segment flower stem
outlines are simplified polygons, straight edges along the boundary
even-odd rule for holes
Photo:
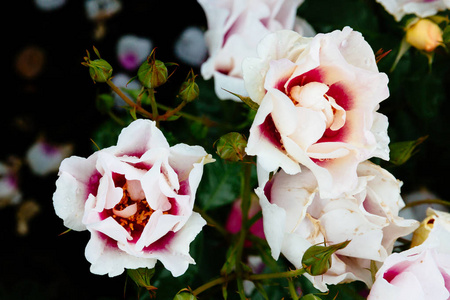
[[[286,278],[288,279],[300,276],[305,273],[305,269],[301,268],[303,269],[292,270],[284,272],[269,273],[261,274],[243,274],[242,279],[254,281],[271,279]],[[194,290],[193,290],[192,294],[196,296],[205,291],[217,285],[226,283],[233,280],[237,279],[237,275],[235,272],[224,277],[220,277],[212,280],[206,283]]]
[[[157,120],[161,120],[164,121],[171,117],[172,116],[178,113],[187,103],[186,101],[183,101],[174,109],[166,111],[166,113],[160,116],[158,116]]]
[[[193,291],[192,292],[193,295],[196,296],[201,293],[208,289],[217,285],[225,283],[230,281],[236,279],[236,274],[233,273],[226,277],[220,277],[204,284]]]
[[[264,280],[269,279],[286,278],[290,278],[297,277],[302,275],[307,271],[303,268],[299,269],[282,272],[272,273],[256,274],[252,274],[245,278],[245,279],[252,280]]]
[[[290,278],[286,279],[288,280],[289,290],[291,297],[294,300],[299,300],[299,299],[293,280]]]
[[[423,199],[425,200],[421,200],[408,203],[402,208],[402,210],[407,208],[419,205],[426,204],[438,204],[446,206],[450,206],[450,202],[448,201],[443,200],[439,199]]]
[[[178,111],[178,112],[173,113],[175,114],[185,118],[186,119],[202,123],[203,124],[208,127],[212,127],[220,125],[218,123],[209,119],[205,117],[201,117],[195,116],[185,112]],[[157,107],[166,111],[170,111],[174,109],[159,103],[157,103]]]
[[[150,98],[150,103],[152,110],[153,119],[155,120],[156,124],[156,125],[159,129],[159,115],[157,106],[156,102],[154,89],[148,89],[148,93]]]
[[[111,88],[114,92],[118,94],[129,106],[133,108],[142,115],[151,119],[153,119],[153,115],[149,112],[143,108],[139,105],[134,102],[125,95],[121,90],[121,89],[116,86],[111,80],[112,79],[108,79],[106,82]]]

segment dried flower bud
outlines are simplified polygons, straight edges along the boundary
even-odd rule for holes
[[[433,51],[435,48],[443,43],[443,32],[439,26],[431,20],[427,19],[421,19],[410,26],[409,26],[406,32],[406,41],[414,47],[420,50],[423,50],[429,52]]]
[[[328,271],[331,266],[332,260],[331,256],[338,250],[345,248],[351,241],[346,241],[341,243],[327,246],[314,245],[307,249],[303,256],[302,261],[302,265],[305,270],[309,274],[313,276],[321,275]]]
[[[90,60],[90,54],[87,50],[87,57],[83,58],[86,60],[81,64],[88,67],[89,67],[89,71],[90,75],[94,82],[105,82],[111,78],[113,69],[111,65],[106,61],[100,58],[100,57],[98,50],[94,47],[94,51],[97,55],[99,58],[94,60]]]
[[[159,60],[155,59],[155,50],[153,50],[144,63],[139,67],[137,76],[142,85],[147,88],[152,89],[156,88],[164,84],[168,80],[169,76],[166,64]]]

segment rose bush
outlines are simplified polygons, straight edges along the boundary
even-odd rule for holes
[[[232,0],[222,1],[198,0],[204,11],[206,16],[208,27],[205,38],[209,53],[209,58],[201,65],[201,73],[205,80],[214,77],[215,91],[219,99],[236,99],[221,88],[223,88],[238,94],[246,94],[243,81],[241,64],[244,58],[255,55],[256,46],[262,38],[271,32],[282,29],[293,29],[297,20],[297,30],[304,28],[311,32],[309,25],[305,25],[303,21],[296,17],[296,10],[304,0]]]
[[[391,300],[401,300],[405,299],[421,300],[429,299],[444,300],[449,299],[450,295],[450,214],[432,209],[427,209],[428,216],[414,233],[414,237],[412,243],[412,248],[399,253],[394,253],[389,256],[377,273],[375,282],[369,294],[368,300],[382,299]]]
[[[199,146],[191,146],[180,144],[170,147],[161,131],[150,120],[136,120],[122,130],[116,145],[98,151],[87,158],[73,156],[64,160],[61,165],[53,199],[54,207],[57,215],[64,220],[64,225],[76,231],[89,230],[91,234],[85,253],[87,259],[91,264],[91,272],[97,274],[108,274],[114,276],[121,274],[125,268],[134,269],[142,267],[153,268],[158,259],[175,277],[183,274],[190,264],[195,263],[189,254],[189,245],[207,222],[197,213],[193,212],[195,194],[203,173],[203,165],[214,160]]]
[[[317,178],[322,198],[332,198],[356,187],[357,181],[356,169],[359,163],[373,157],[389,160],[389,138],[387,134],[388,121],[385,116],[377,112],[380,102],[389,96],[387,75],[378,71],[373,51],[360,33],[346,27],[341,31],[337,30],[327,34],[318,34],[313,38],[305,38],[292,31],[284,30],[268,35],[258,46],[259,58],[247,58],[243,64],[244,79],[250,98],[260,105],[251,127],[246,152],[250,155],[256,155],[260,169],[260,176],[265,176],[281,167],[287,174],[295,174],[301,171],[300,165],[304,165],[312,171]]]
[[[317,181],[313,173],[305,168],[302,172],[295,175],[288,175],[282,170],[274,175],[270,181],[256,190],[259,197],[262,209],[265,235],[272,252],[272,256],[277,260],[281,252],[296,268],[300,268],[303,255],[310,246],[321,243],[335,244],[351,240],[347,246],[333,254],[331,268],[323,275],[313,277],[306,274],[315,287],[323,291],[327,290],[327,284],[336,284],[356,280],[363,281],[370,286],[371,280],[370,264],[372,260],[382,263],[392,251],[395,242],[397,238],[408,234],[418,227],[418,222],[414,220],[404,219],[398,216],[399,209],[405,205],[399,193],[401,183],[388,172],[377,165],[368,161],[361,163],[358,167],[358,185],[353,191],[336,198],[321,198]]]

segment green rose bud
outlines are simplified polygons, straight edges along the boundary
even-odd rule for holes
[[[190,290],[186,289],[182,289],[173,299],[174,300],[196,300],[197,298],[192,294]]]
[[[247,141],[243,135],[239,133],[235,132],[231,132],[224,135],[218,140],[216,148],[217,150],[217,154],[223,159],[236,162],[237,161],[242,161],[245,155],[246,155],[245,150],[247,143]]]
[[[147,88],[152,89],[156,88],[162,85],[167,81],[170,76],[168,72],[167,66],[174,65],[173,63],[165,63],[155,58],[155,48],[148,57],[146,61],[139,67],[137,76],[142,85]]]
[[[99,58],[91,61],[90,54],[87,50],[87,57],[84,57],[85,62],[82,63],[82,65],[89,67],[89,72],[91,77],[94,82],[105,82],[111,78],[113,69],[111,65],[105,60],[101,59],[100,55],[98,51],[94,46],[94,52],[95,52]]]
[[[192,68],[186,79],[182,84],[178,95],[183,101],[190,102],[198,98],[199,94],[199,88],[195,80],[196,75],[194,75]]]
[[[313,276],[321,275],[328,271],[331,266],[332,261],[331,256],[338,250],[345,248],[351,241],[346,241],[341,243],[329,246],[314,245],[307,249],[303,256],[302,261],[302,265],[307,273]]]

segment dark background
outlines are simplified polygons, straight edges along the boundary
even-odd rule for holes
[[[44,134],[49,141],[56,143],[70,143],[75,146],[74,154],[87,157],[94,151],[90,139],[97,127],[108,118],[99,113],[94,103],[97,93],[107,91],[106,85],[93,84],[86,67],[81,65],[87,49],[95,59],[92,46],[98,48],[102,56],[114,66],[114,71],[121,71],[116,56],[116,44],[121,35],[130,34],[150,38],[158,50],[158,58],[167,61],[174,61],[172,50],[174,39],[188,25],[205,24],[203,13],[196,1],[178,1],[175,8],[172,1],[142,1],[130,0],[122,1],[122,10],[106,21],[106,35],[100,40],[94,38],[95,23],[86,17],[83,0],[69,1],[61,8],[48,12],[39,10],[31,0],[23,1],[10,1],[4,15],[11,14],[12,19],[5,28],[8,37],[2,43],[7,55],[2,55],[3,66],[7,66],[0,111],[2,138],[0,150],[0,161],[6,161],[11,154],[22,159],[26,152],[40,134]],[[29,235],[19,236],[16,232],[16,205],[0,209],[0,256],[0,299],[124,299],[125,275],[111,278],[90,274],[89,265],[84,256],[84,249],[89,238],[89,232],[72,232],[59,236],[65,229],[61,220],[55,215],[52,202],[52,195],[55,189],[56,174],[39,177],[34,175],[25,164],[20,171],[20,187],[24,199],[33,199],[41,205],[40,213],[31,221]],[[25,78],[18,73],[15,66],[18,53],[29,46],[36,46],[43,50],[45,57],[44,69],[34,78]],[[180,66],[183,76],[188,67]]]
[[[88,49],[93,56],[92,46],[97,47],[103,58],[112,64],[116,72],[120,70],[116,57],[116,44],[121,35],[132,34],[150,38],[157,49],[158,58],[164,61],[177,61],[172,52],[174,39],[188,25],[207,26],[202,9],[195,0],[183,1],[123,0],[121,11],[106,21],[106,34],[100,41],[93,37],[95,24],[86,18],[83,1],[70,1],[57,10],[45,12],[36,8],[33,1],[9,1],[3,15],[11,15],[12,19],[4,29],[6,34],[2,44],[7,56],[2,55],[2,64],[7,66],[0,111],[2,134],[0,160],[5,161],[12,155],[22,158],[39,135],[43,134],[51,141],[57,143],[73,143],[75,155],[88,157],[94,149],[90,139],[96,130],[108,117],[98,112],[95,105],[96,94],[107,90],[105,85],[92,83],[87,68],[80,65]],[[318,32],[327,32],[348,25],[363,33],[375,51],[381,48],[394,50],[379,65],[381,71],[387,72],[390,80],[391,97],[382,104],[381,111],[389,116],[391,141],[413,140],[425,135],[429,136],[416,155],[405,166],[395,167],[387,163],[382,164],[404,182],[403,191],[407,193],[423,185],[443,199],[449,199],[448,180],[450,140],[449,101],[449,56],[440,48],[430,73],[425,57],[416,51],[409,51],[393,73],[388,72],[403,34],[402,28],[374,1],[347,0],[343,1],[323,1],[322,5],[317,6],[318,1],[309,0],[300,7],[299,14],[308,20]],[[20,186],[24,199],[34,199],[41,207],[40,213],[31,221],[29,235],[21,236],[16,233],[16,205],[0,209],[0,299],[124,299],[125,275],[111,278],[90,274],[89,265],[84,256],[84,249],[89,237],[89,232],[70,232],[60,236],[66,229],[53,210],[52,197],[55,187],[56,174],[40,177],[36,176],[24,165],[20,171]],[[18,73],[15,66],[17,56],[26,46],[37,46],[45,52],[45,64],[42,72],[32,79],[25,78]],[[178,72],[183,79],[189,67],[181,65]]]

